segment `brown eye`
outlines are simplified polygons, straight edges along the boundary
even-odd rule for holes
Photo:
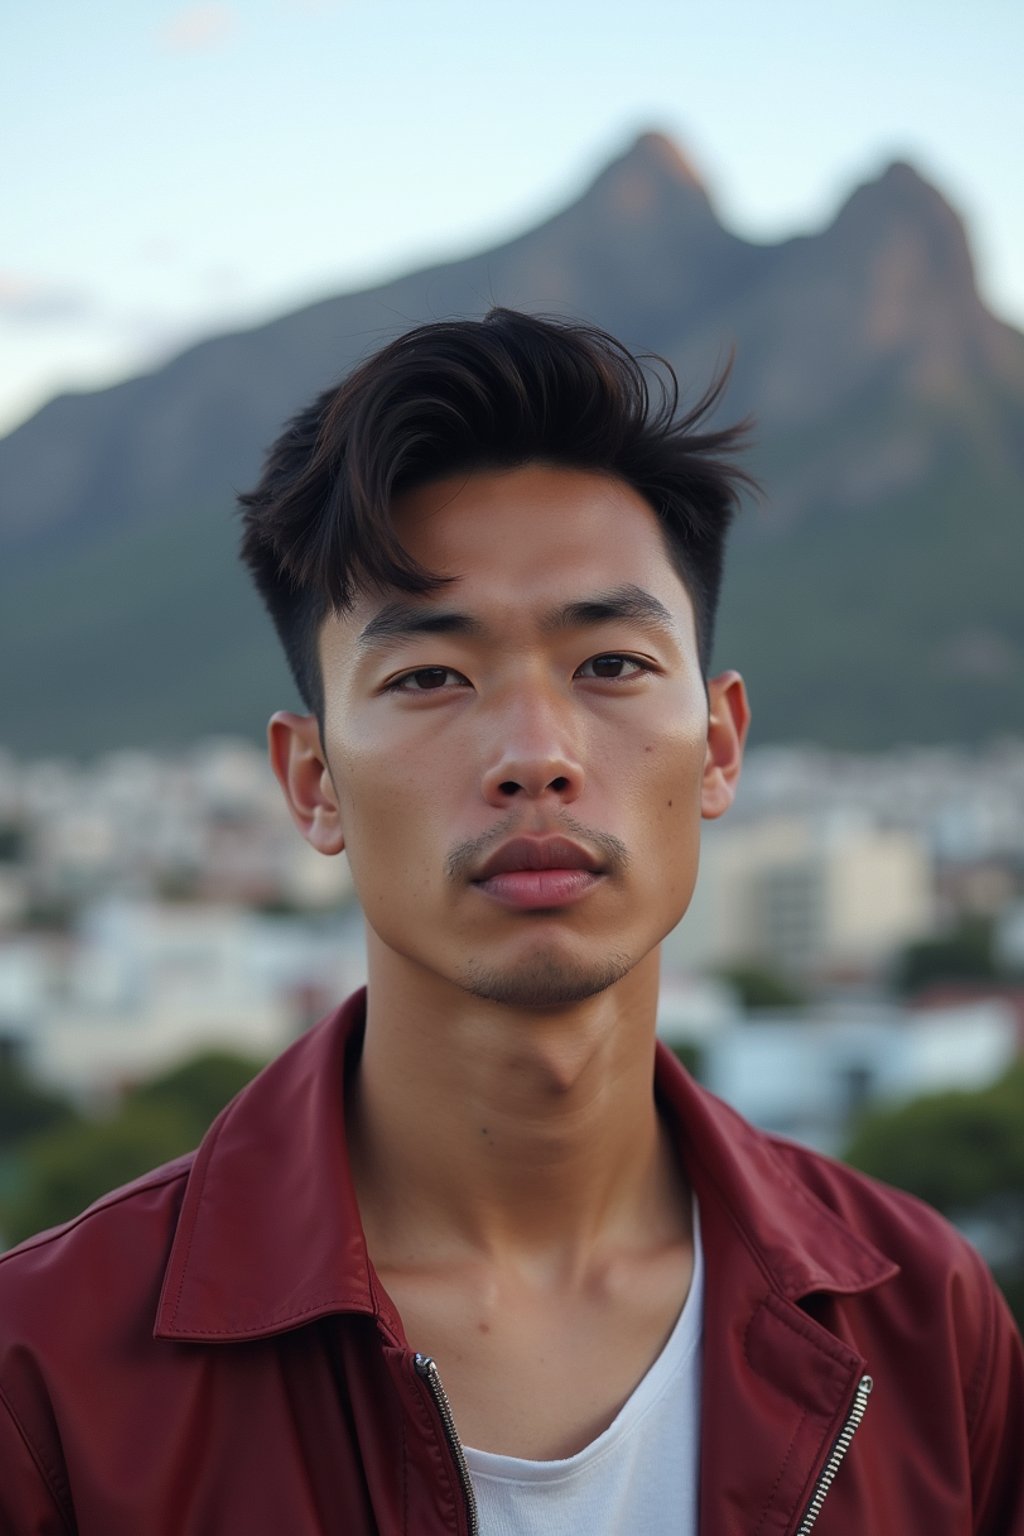
[[[468,686],[467,679],[453,668],[437,666],[419,668],[401,675],[388,684],[386,691],[393,692],[430,692],[451,691],[452,686]]]
[[[407,683],[413,683],[418,690],[430,690],[442,687],[449,673],[449,669],[438,667],[421,668],[406,678]]]
[[[616,653],[607,653],[589,659],[580,667],[578,675],[595,679],[623,680],[637,676],[650,668],[637,659]]]

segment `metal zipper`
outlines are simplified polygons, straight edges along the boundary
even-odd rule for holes
[[[434,1358],[416,1352],[414,1359],[416,1371],[426,1382],[439,1412],[452,1455],[455,1461],[465,1499],[468,1517],[469,1536],[479,1536],[478,1512],[476,1498],[464,1452],[456,1429],[451,1407]]]
[[[855,1434],[865,1414],[868,1398],[873,1388],[873,1378],[869,1375],[864,1375],[858,1384],[851,1409],[816,1485],[813,1496],[795,1536],[808,1536],[817,1520],[839,1468],[849,1449]]]

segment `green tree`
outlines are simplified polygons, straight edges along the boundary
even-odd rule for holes
[[[993,924],[990,919],[982,917],[965,918],[953,931],[940,937],[916,941],[906,946],[896,958],[893,977],[894,990],[903,995],[912,995],[930,984],[961,981],[991,981],[999,979],[1000,971],[994,948]]]
[[[0,825],[0,863],[16,865],[24,861],[28,843],[27,833],[25,827],[17,823],[3,821]]]
[[[67,1100],[35,1083],[16,1061],[0,1059],[0,1151],[6,1151],[28,1138],[75,1118],[75,1112]]]
[[[683,1041],[672,1044],[671,1048],[674,1054],[689,1074],[700,1082],[704,1064],[704,1054],[700,1045],[693,1041]]]
[[[0,1231],[8,1245],[76,1215],[100,1196],[195,1147],[216,1114],[261,1066],[260,1062],[222,1052],[208,1052],[184,1063],[130,1092],[113,1115],[102,1120],[78,1120],[55,1126],[21,1145],[6,1198],[0,1199]]]
[[[202,1137],[210,1123],[224,1106],[261,1069],[262,1061],[225,1051],[207,1051],[189,1059],[141,1085],[131,1093],[128,1103],[142,1107],[167,1107],[179,1113],[192,1127],[193,1143]]]
[[[719,977],[735,989],[745,1009],[778,1009],[801,1010],[806,1007],[807,997],[790,978],[774,968],[757,961],[747,961],[723,968],[718,973]]]
[[[1019,1320],[1024,1322],[1024,1062],[1019,1062],[998,1082],[983,1090],[950,1092],[925,1096],[900,1106],[870,1111],[863,1116],[844,1155],[846,1162],[917,1195],[958,1223],[987,1222],[1000,1232],[1010,1256],[998,1262],[997,1275]]]

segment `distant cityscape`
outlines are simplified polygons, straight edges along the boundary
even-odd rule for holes
[[[1009,740],[982,750],[911,748],[869,758],[802,747],[761,747],[750,754],[738,803],[726,819],[705,826],[700,879],[691,910],[665,944],[661,1034],[697,1061],[702,1078],[752,1119],[830,1150],[838,1149],[853,1114],[867,1103],[902,1100],[939,1087],[983,1087],[1004,1073],[1024,1045],[1024,741]],[[0,1050],[42,1081],[98,1111],[133,1085],[212,1044],[267,1058],[344,997],[364,978],[362,921],[344,861],[313,854],[293,828],[261,751],[247,742],[217,738],[172,756],[122,750],[84,765],[0,754]],[[967,932],[985,932],[990,974],[897,984],[907,954]]]

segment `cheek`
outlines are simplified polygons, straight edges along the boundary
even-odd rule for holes
[[[428,902],[435,902],[445,866],[442,807],[438,803],[438,784],[451,782],[450,763],[440,781],[436,772],[432,776],[422,750],[412,751],[372,739],[354,726],[344,742],[339,741],[330,749],[353,885],[365,913],[378,932],[397,934],[408,928],[413,915],[422,916]]]
[[[346,744],[331,755],[336,766],[335,779],[349,861],[357,891],[364,901],[379,887],[389,885],[394,878],[395,866],[415,835],[418,818],[415,812],[421,797],[417,795],[415,775],[405,770],[393,754],[380,754],[364,745],[354,750]]]
[[[688,728],[648,744],[642,756],[642,764],[638,771],[637,799],[643,822],[649,867],[667,898],[672,901],[688,901],[696,875],[701,823],[700,809],[705,747],[704,734]]]
[[[703,723],[696,723],[649,736],[637,766],[640,790],[654,818],[665,823],[677,823],[695,815],[699,819],[700,802],[706,747],[706,736]]]

